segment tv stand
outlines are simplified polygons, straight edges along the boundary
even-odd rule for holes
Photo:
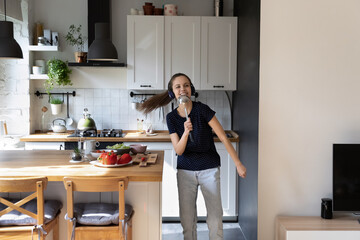
[[[332,240],[344,239],[349,240],[360,240],[360,219],[353,217],[349,216],[339,217],[335,217],[332,219],[323,219],[319,216],[317,217],[313,216],[309,217],[305,216],[278,216],[276,219],[276,240],[296,240],[298,239],[315,240],[321,239]]]

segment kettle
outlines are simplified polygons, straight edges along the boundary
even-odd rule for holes
[[[83,118],[80,119],[77,125],[77,127],[78,129],[83,131],[92,130],[96,130],[96,126],[95,121],[91,118],[87,108],[85,108],[83,114]]]
[[[65,128],[66,123],[65,119],[59,118],[57,118],[53,120],[52,127],[53,132],[57,133],[61,133],[66,132],[66,126]],[[56,120],[57,121],[63,121],[64,125],[63,126],[60,122],[58,125],[55,125]]]

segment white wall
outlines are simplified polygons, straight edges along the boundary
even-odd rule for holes
[[[13,22],[14,28],[14,37],[22,49],[23,55],[23,59],[0,59],[0,119],[4,119],[7,123],[8,133],[12,135],[26,134],[30,132],[29,115],[30,98],[29,93],[29,74],[28,70],[29,66],[28,41],[29,40],[28,23],[28,0],[21,0],[21,5],[22,21],[17,20],[7,16],[7,21]],[[0,20],[3,21],[4,17],[0,15]],[[4,1],[0,1],[1,5]]]
[[[344,1],[330,0],[307,1],[299,0],[292,1],[282,0],[261,0],[260,93],[259,148],[259,206],[258,237],[262,240],[274,239],[275,217],[279,215],[320,215],[321,197],[332,197],[332,144],[336,142],[360,142],[360,83],[359,79],[360,73],[359,63],[360,49],[360,17],[358,13],[360,2],[355,0]]]

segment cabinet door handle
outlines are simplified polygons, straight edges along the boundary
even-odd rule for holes
[[[218,85],[214,85],[213,88],[224,88],[224,86]]]
[[[151,85],[140,85],[140,87],[151,87]]]

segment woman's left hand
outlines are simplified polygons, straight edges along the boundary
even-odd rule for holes
[[[240,177],[245,178],[246,176],[247,171],[246,167],[242,164],[238,164],[240,165],[237,165],[237,171]]]

